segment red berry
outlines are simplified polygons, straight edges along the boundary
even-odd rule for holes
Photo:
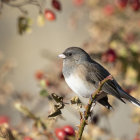
[[[116,59],[116,54],[114,50],[113,49],[109,49],[107,52],[108,60],[108,62],[114,62]]]
[[[55,13],[53,11],[49,10],[45,10],[45,15],[46,19],[49,19],[47,20],[52,21],[56,19]]]
[[[122,9],[126,8],[128,1],[129,0],[117,0],[117,2],[116,2],[118,7],[121,9]]]
[[[140,140],[140,137],[138,136],[137,136],[133,139],[136,140]]]
[[[140,8],[140,4],[139,0],[132,0],[131,2],[131,6],[134,11],[138,11]]]
[[[55,130],[56,137],[60,140],[67,140],[66,135],[67,137],[67,135],[63,129],[57,128]]]
[[[134,138],[134,140],[140,140],[140,138],[136,138],[138,137]]]
[[[115,62],[117,56],[116,55],[115,51],[112,49],[107,50],[104,54],[103,52],[102,58],[101,58],[103,62]]]
[[[52,6],[56,9],[60,11],[61,9],[61,5],[59,1],[57,0],[52,0]]]
[[[76,6],[80,6],[83,5],[84,1],[85,0],[73,0],[73,2]]]
[[[51,85],[49,81],[46,79],[45,82],[46,82],[46,86],[50,86]]]
[[[39,70],[35,73],[35,77],[39,80],[41,80],[44,76],[44,72],[40,70]]]
[[[0,125],[6,123],[8,124],[9,122],[9,118],[6,116],[0,116]]]
[[[110,54],[109,54],[108,58],[108,62],[114,62],[116,58],[114,55]]]
[[[115,10],[113,5],[109,5],[109,4],[105,6],[103,10],[105,15],[109,16],[113,14]]]
[[[66,134],[70,136],[74,136],[75,135],[75,131],[74,131],[73,127],[69,126],[71,125],[67,125],[62,128]]]
[[[33,140],[30,136],[26,136],[26,138],[25,136],[23,140]]]

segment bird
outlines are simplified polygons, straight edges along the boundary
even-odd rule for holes
[[[91,58],[89,54],[81,48],[77,47],[68,47],[63,53],[59,55],[58,56],[63,59],[63,65],[62,72],[65,80],[68,85],[72,90],[74,92],[79,96],[85,97],[86,98],[90,98],[91,96],[98,87],[100,82],[110,75],[110,74],[107,69],[106,69],[100,64]],[[126,103],[125,100],[129,101],[130,102],[139,107],[140,107],[140,101],[133,97],[123,90],[119,84],[117,82],[113,76],[113,79],[111,79],[106,82],[105,82],[99,95],[97,96],[96,101],[110,110],[112,109],[112,107],[108,101],[108,95],[112,95],[124,103]]]

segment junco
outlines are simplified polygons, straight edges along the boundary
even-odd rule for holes
[[[91,97],[91,94],[97,89],[99,82],[103,80],[105,78],[111,74],[105,69],[105,68],[95,61],[91,59],[91,58],[83,49],[76,47],[70,47],[65,50],[64,53],[60,54],[59,57],[62,58],[63,58],[63,73],[65,80],[68,85],[74,92],[80,96],[87,98]],[[97,97],[96,101],[97,101],[104,106],[109,109],[111,109],[112,106],[108,103],[108,99],[107,95],[110,94],[114,96],[120,100],[125,103],[126,102],[122,99],[125,99],[134,104],[140,107],[140,101],[131,96],[124,91],[119,85],[114,78],[113,80],[109,80],[104,84],[102,88],[102,92]]]

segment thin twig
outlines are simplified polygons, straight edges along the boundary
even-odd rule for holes
[[[5,126],[0,126],[0,139],[12,140],[16,140],[12,133],[12,131],[8,128],[3,127]]]
[[[27,0],[21,3],[16,4],[12,3],[11,3],[8,1],[9,2],[2,0],[3,3],[11,7],[13,7],[19,9],[22,13],[26,15],[27,14],[29,13],[25,10],[24,9],[23,7],[27,5],[33,5],[38,7],[39,8],[39,12],[43,11],[42,10],[42,7],[41,6],[37,0]]]
[[[99,85],[96,91],[94,92],[89,100],[89,101],[85,109],[84,115],[83,116],[80,121],[80,126],[79,124],[78,132],[76,134],[76,140],[81,140],[83,132],[85,127],[88,123],[88,119],[90,115],[90,111],[93,103],[95,101],[96,97],[97,94],[100,93],[100,92],[102,88],[106,81],[107,83],[108,80],[112,80],[113,79],[111,75],[108,76],[103,80],[99,83]]]
[[[27,0],[20,3],[16,4],[9,2],[8,2],[4,0],[2,0],[2,2],[12,7],[19,7],[27,5],[29,3],[30,3],[31,0]]]

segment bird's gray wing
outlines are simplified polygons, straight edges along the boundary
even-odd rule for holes
[[[97,87],[99,83],[100,82],[108,76],[110,75],[110,73],[98,63],[94,61],[90,62],[88,64],[86,62],[85,66],[87,64],[88,66],[86,66],[88,69],[88,74],[86,75],[89,75],[85,78],[88,78],[86,79],[92,82],[93,81],[95,82],[95,86]],[[118,83],[114,80],[109,80],[103,85],[102,89],[103,91],[116,97],[120,100],[125,103],[121,97],[121,96],[117,88],[117,84],[115,83]]]

